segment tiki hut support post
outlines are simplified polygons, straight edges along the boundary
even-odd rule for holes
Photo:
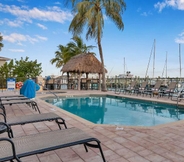
[[[78,83],[78,90],[81,90],[81,73],[79,71],[77,75]]]
[[[69,89],[69,72],[67,72],[67,89]]]
[[[89,86],[88,75],[90,73],[86,73],[86,89],[87,91]]]
[[[99,87],[98,85],[99,88],[97,89],[101,90],[101,74],[99,72]]]

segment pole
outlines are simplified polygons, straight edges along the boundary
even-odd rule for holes
[[[124,58],[124,77],[125,75],[125,56]]]
[[[156,44],[156,40],[154,38],[154,49],[153,62],[153,79],[154,77],[155,65],[155,52]]]
[[[180,82],[181,80],[181,44],[179,44],[179,58],[180,70]]]
[[[166,79],[167,77],[167,51],[166,53]]]

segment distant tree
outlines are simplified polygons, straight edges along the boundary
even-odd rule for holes
[[[2,37],[0,32],[0,52],[3,46],[4,48],[3,42],[2,44],[3,39],[3,35]]]
[[[104,60],[101,41],[103,33],[104,23],[104,15],[109,18],[114,22],[118,29],[122,30],[124,29],[124,25],[122,19],[122,15],[126,7],[124,0],[67,0],[67,2],[72,2],[73,11],[74,13],[74,17],[69,27],[69,31],[73,33],[74,36],[79,35],[83,33],[83,28],[85,27],[87,28],[86,39],[93,38],[97,41],[100,56],[102,65],[103,66],[102,81],[102,91],[106,91],[105,69],[104,64]]]
[[[89,51],[95,47],[96,46],[87,46],[83,41],[81,37],[76,36],[74,37],[73,37],[71,42],[69,42],[66,46],[62,45],[59,45],[58,47],[58,51],[55,52],[55,58],[54,58],[50,60],[51,64],[54,64],[55,63],[57,68],[60,68],[61,67],[68,62],[71,58],[72,57],[76,55],[84,53],[88,53]]]
[[[16,60],[15,58],[14,72],[13,70],[14,75],[16,75],[18,77],[26,77],[35,78],[35,77],[40,75],[42,72],[42,70],[41,63],[38,63],[37,60],[33,61],[29,61],[29,57],[27,57],[24,59],[23,60],[22,56],[20,60]]]
[[[0,71],[1,77],[6,78],[15,76],[14,75],[14,63],[12,59],[9,63],[7,62],[6,62],[0,67]]]

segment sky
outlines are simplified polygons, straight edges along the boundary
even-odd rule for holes
[[[108,72],[107,76],[112,77],[116,75],[123,74],[127,71],[130,71],[132,75],[143,77],[146,75],[150,77],[156,77],[161,76],[166,77],[184,77],[184,47],[184,0],[125,0],[126,4],[126,9],[122,17],[124,25],[124,30],[120,31],[110,19],[105,16],[105,22],[103,31],[102,44],[105,66]],[[68,30],[71,21],[73,17],[71,12],[71,8],[67,8],[63,3],[63,0],[0,0],[0,32],[3,37],[3,42],[4,46],[0,52],[0,56],[19,60],[23,58],[29,57],[29,60],[36,60],[40,63],[42,63],[42,76],[55,75],[61,75],[60,70],[50,63],[50,60],[55,57],[55,53],[58,49],[59,45],[65,45],[71,41],[72,35]],[[92,51],[96,53],[96,57],[100,60],[99,53],[96,41],[92,39],[87,41],[85,38],[85,29],[81,36],[85,44],[96,46]],[[181,65],[179,62],[180,55],[181,57]]]

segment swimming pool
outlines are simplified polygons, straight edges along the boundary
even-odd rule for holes
[[[177,108],[176,105],[171,105],[148,101],[117,97],[113,96],[85,96],[81,97],[65,97],[57,99],[49,98],[51,99],[45,99],[45,101],[58,107],[69,112],[87,120],[96,124],[107,124],[115,125],[138,126],[153,126],[176,121],[184,119],[184,108]]]

